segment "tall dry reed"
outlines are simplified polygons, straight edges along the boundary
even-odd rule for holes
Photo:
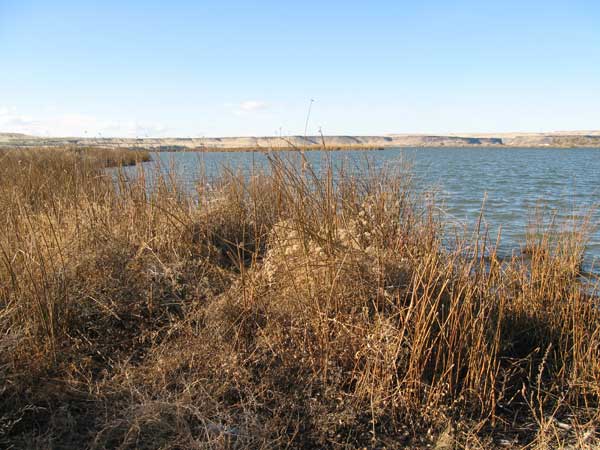
[[[413,188],[407,170],[383,170],[365,165],[360,175],[328,165],[318,172],[309,165],[273,157],[269,171],[247,175],[225,170],[209,189],[203,182],[192,192],[163,168],[140,167],[134,177],[118,170],[106,173],[107,160],[124,161],[118,154],[94,158],[71,151],[34,150],[3,156],[0,165],[0,227],[0,374],[5,380],[0,396],[0,444],[17,448],[397,448],[469,446],[475,448],[593,447],[597,442],[598,400],[600,393],[600,313],[595,289],[583,285],[579,273],[587,223],[575,223],[568,234],[541,223],[527,244],[527,254],[502,260],[495,252],[497,242],[482,231],[459,241],[452,249],[443,244],[444,222]]]

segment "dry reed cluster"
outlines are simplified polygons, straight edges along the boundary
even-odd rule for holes
[[[451,246],[443,245],[444,222],[411,186],[407,171],[364,169],[360,177],[327,167],[321,174],[301,164],[274,158],[268,172],[248,176],[225,170],[210,190],[201,182],[193,193],[159,168],[148,183],[147,168],[132,176],[108,174],[103,168],[148,155],[71,150],[28,150],[0,155],[0,446],[7,448],[427,448],[593,448],[598,442],[600,379],[600,311],[594,289],[583,284],[578,273],[586,236],[581,226],[566,234],[547,226],[532,235],[527,254],[502,261],[495,253],[496,242],[482,231]]]

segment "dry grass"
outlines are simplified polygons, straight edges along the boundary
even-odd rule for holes
[[[408,174],[366,169],[361,179],[329,169],[318,176],[311,169],[273,158],[270,172],[243,178],[225,170],[215,189],[186,193],[174,177],[155,174],[149,190],[143,169],[133,178],[105,176],[106,155],[96,159],[66,150],[56,153],[34,150],[2,156],[0,167],[0,227],[0,378],[0,446],[11,448],[422,448],[593,448],[598,442],[600,379],[600,312],[595,293],[583,287],[577,275],[585,240],[584,223],[570,233],[558,233],[553,226],[537,230],[528,244],[528,257],[501,261],[483,232],[448,250],[442,250],[443,223],[412,189]]]

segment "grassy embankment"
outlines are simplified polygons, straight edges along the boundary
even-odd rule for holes
[[[274,158],[271,172],[246,179],[225,171],[215,191],[198,186],[197,197],[185,193],[174,177],[162,177],[148,192],[142,170],[134,181],[122,178],[117,185],[100,170],[110,162],[128,160],[131,154],[32,150],[0,155],[0,379],[0,446],[8,448],[413,448],[421,446],[487,448],[593,447],[597,440],[600,387],[600,314],[596,298],[582,289],[577,275],[585,241],[584,226],[571,234],[544,227],[528,244],[529,263],[518,257],[501,263],[484,233],[458,243],[455,251],[441,250],[442,222],[411,188],[408,174],[366,170],[364,179],[329,172],[321,178]]]

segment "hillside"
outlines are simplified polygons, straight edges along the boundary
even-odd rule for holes
[[[6,148],[38,146],[56,147],[77,146],[115,148],[141,148],[166,151],[205,150],[239,150],[309,148],[322,148],[324,142],[326,147],[331,149],[413,147],[580,147],[600,147],[600,131],[584,131],[582,132],[522,133],[443,135],[421,135],[393,134],[382,136],[322,136],[255,137],[187,138],[84,138],[76,137],[52,138],[31,136],[13,133],[0,133],[0,147]]]

